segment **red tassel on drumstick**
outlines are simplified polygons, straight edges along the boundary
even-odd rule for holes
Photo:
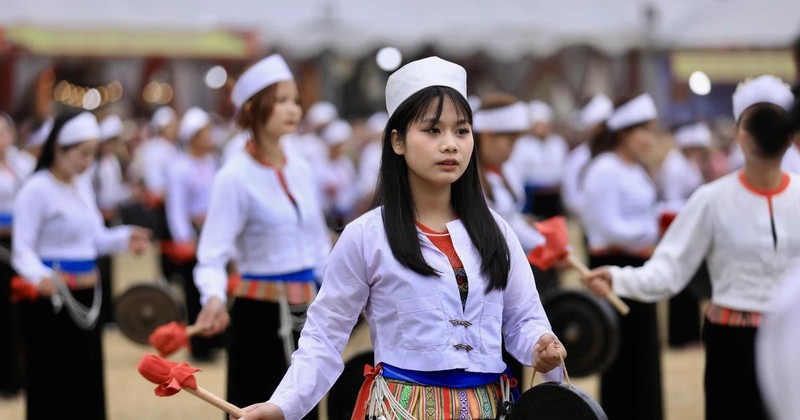
[[[224,411],[235,418],[243,418],[245,414],[243,410],[210,392],[198,386],[194,373],[201,370],[184,363],[171,362],[153,354],[147,354],[141,360],[137,369],[142,376],[149,381],[156,384],[155,394],[162,397],[174,395],[183,389],[210,404]]]
[[[542,270],[547,270],[551,268],[560,261],[566,259],[572,267],[578,270],[583,274],[588,274],[590,270],[576,257],[569,250],[569,241],[566,220],[563,216],[556,216],[534,224],[535,228],[546,238],[546,243],[531,251],[528,255],[529,262]],[[604,297],[620,314],[626,315],[630,312],[630,308],[612,290]]]
[[[149,337],[149,342],[159,353],[163,357],[171,355],[189,343],[189,338],[198,334],[201,332],[201,328],[196,325],[187,326],[174,321],[157,328]]]
[[[11,295],[10,299],[12,303],[18,303],[25,300],[34,301],[38,298],[39,295],[38,290],[35,285],[18,276],[14,276],[11,281]]]

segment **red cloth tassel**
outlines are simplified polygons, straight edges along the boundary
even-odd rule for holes
[[[157,328],[149,337],[149,341],[152,347],[156,349],[162,357],[166,357],[172,354],[189,343],[189,338],[186,331],[186,326],[174,321]]]
[[[556,216],[534,224],[534,227],[545,237],[546,243],[532,250],[527,256],[529,263],[544,271],[548,270],[562,260],[568,255],[569,239],[566,220],[563,216]]]
[[[382,367],[379,363],[375,368],[368,364],[364,365],[364,374],[365,380],[360,389],[358,395],[351,420],[364,420],[366,417],[366,411],[371,389],[376,377],[380,374]]]
[[[154,391],[157,396],[170,396],[176,394],[183,388],[195,390],[198,388],[197,382],[194,373],[201,370],[190,366],[184,362],[171,362],[153,354],[147,354],[140,361],[137,368],[139,372],[144,378],[153,383],[158,384]]]
[[[34,301],[38,299],[38,290],[36,286],[19,276],[14,276],[11,280],[11,292],[10,299],[12,303],[18,303],[24,300]]]
[[[187,263],[195,258],[196,250],[196,243],[190,242],[161,241],[161,252],[169,258],[173,262],[177,264],[182,264]]]
[[[677,216],[677,213],[669,212],[665,212],[660,215],[659,222],[659,230],[660,236],[663,236]]]

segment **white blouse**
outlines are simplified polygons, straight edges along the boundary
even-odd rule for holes
[[[335,160],[326,160],[322,167],[317,168],[317,181],[323,208],[326,212],[334,211],[344,213],[350,213],[355,207],[358,197],[358,191],[356,190],[357,176],[354,164],[349,156],[342,156]]]
[[[88,177],[79,177],[70,184],[66,184],[56,179],[49,170],[42,170],[33,174],[24,184],[17,195],[13,215],[12,265],[19,274],[36,285],[44,278],[52,275],[52,270],[43,264],[42,260],[88,260],[95,259],[100,255],[123,252],[127,250],[130,238],[131,230],[127,225],[109,229],[105,227]]]
[[[800,174],[800,148],[797,144],[792,143],[785,153],[782,162],[782,169],[785,171],[797,174]]]
[[[695,190],[705,183],[701,170],[687,158],[683,154],[679,149],[672,149],[664,160],[658,173],[657,180],[662,197],[666,202],[670,202],[673,207],[679,209]]]
[[[192,223],[194,219],[204,218],[208,210],[213,180],[217,167],[216,159],[210,155],[196,159],[184,153],[179,153],[171,163],[168,172],[168,192],[165,203],[168,226],[173,240],[177,242],[188,242],[196,239],[196,234]]]
[[[7,151],[7,155],[5,163],[0,169],[0,215],[11,215],[13,211],[15,197],[22,183],[30,174],[33,169],[30,165],[26,155],[15,148],[9,147]]]
[[[167,171],[174,157],[178,151],[175,144],[161,137],[154,137],[147,141],[143,147],[144,183],[147,190],[153,193],[160,194],[166,194],[167,187],[168,183],[167,178]]]
[[[615,153],[607,152],[596,157],[587,170],[583,182],[583,186],[585,201],[582,213],[590,248],[599,250],[611,247],[622,249],[636,254],[644,248],[655,246],[658,236],[658,224],[657,193],[654,183],[641,165],[625,162]]]
[[[447,228],[469,279],[469,292],[465,309],[463,309],[454,273],[447,257],[420,231],[421,250],[424,259],[442,275],[438,278],[422,276],[404,267],[394,258],[386,237],[380,207],[367,213],[347,226],[336,244],[324,273],[324,280],[319,294],[310,306],[297,351],[292,355],[291,366],[270,401],[280,407],[286,419],[301,419],[323,397],[343,370],[342,351],[360,314],[364,312],[369,325],[376,363],[385,363],[405,369],[424,371],[463,369],[470,372],[501,373],[506,367],[502,359],[503,340],[508,351],[525,365],[532,365],[532,349],[542,334],[552,332],[540,301],[525,253],[507,223],[495,214],[495,219],[509,244],[511,266],[506,290],[484,293],[489,280],[481,274],[480,255],[459,220],[448,222]],[[560,368],[543,375],[549,380],[560,380]],[[471,326],[456,325],[449,320],[468,320]],[[459,344],[471,345],[472,351],[465,351]]]
[[[591,151],[588,145],[584,143],[572,150],[567,156],[564,163],[564,167],[561,192],[563,202],[568,211],[574,215],[580,217],[584,199],[582,183],[583,175],[587,165],[591,159]]]
[[[123,201],[129,197],[130,192],[125,184],[123,179],[121,166],[117,157],[113,155],[109,155],[101,158],[91,169],[91,176],[96,195],[99,208],[103,210],[110,210],[114,209]]]
[[[527,253],[545,243],[545,238],[539,233],[522,212],[525,202],[524,189],[510,167],[506,166],[502,168],[503,175],[484,169],[486,180],[492,191],[493,200],[486,200],[493,211],[499,214],[510,226],[522,245],[523,250]],[[503,176],[507,180],[508,188],[503,180]],[[513,189],[513,194],[509,191],[508,186]]]
[[[614,290],[620,295],[646,301],[656,301],[678,293],[690,280],[703,260],[707,262],[712,285],[712,302],[720,306],[741,311],[769,312],[768,299],[789,267],[800,259],[800,224],[796,220],[800,212],[800,178],[792,174],[785,190],[772,196],[756,193],[744,186],[737,173],[732,173],[700,188],[689,200],[670,227],[648,262],[641,268],[612,268]]]
[[[257,163],[247,152],[233,155],[214,178],[206,221],[198,243],[197,257],[198,263],[194,272],[196,284],[201,294],[201,301],[204,305],[213,295],[225,300],[227,280],[226,264],[235,256],[240,273],[259,275],[273,275],[291,273],[312,268],[320,272],[331,249],[328,231],[317,196],[310,166],[301,157],[282,145],[287,161],[282,171],[290,193],[297,203],[296,208],[282,188],[277,170]]]
[[[524,136],[516,141],[510,160],[511,164],[522,179],[525,186],[548,187],[558,187],[561,183],[564,162],[568,152],[568,145],[562,137],[556,134],[552,134],[543,141],[532,136]]]

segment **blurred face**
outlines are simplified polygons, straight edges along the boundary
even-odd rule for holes
[[[208,153],[214,152],[216,147],[211,137],[211,127],[212,126],[208,125],[197,132],[191,141],[191,147],[198,152],[203,154]]]
[[[68,149],[58,148],[56,150],[54,165],[59,171],[69,176],[76,176],[81,174],[87,170],[93,161],[95,156],[98,145],[98,141],[93,139],[85,141]]]
[[[551,123],[549,122],[539,121],[533,124],[532,133],[538,138],[543,140],[550,135],[551,131]]]
[[[622,134],[622,138],[619,147],[624,153],[639,162],[644,161],[656,143],[658,138],[656,121],[650,121],[648,123],[629,130]]]
[[[520,134],[518,133],[495,133],[487,132],[480,135],[481,144],[479,150],[481,164],[487,166],[496,168],[501,166],[510,158],[514,145]]]
[[[271,136],[275,136],[279,137],[293,132],[297,130],[298,125],[302,118],[302,109],[300,106],[298,90],[295,81],[282,81],[276,84],[276,100],[271,114],[264,125],[264,132]]]
[[[14,135],[13,130],[11,126],[5,118],[0,118],[0,150],[7,150],[9,146],[13,143],[14,139]]]
[[[179,123],[178,119],[173,119],[171,122],[160,130],[160,135],[164,138],[168,140],[174,141],[176,139]]]
[[[463,175],[468,166],[474,146],[474,142],[470,124],[465,119],[459,119],[458,114],[451,100],[445,97],[442,111],[439,121],[434,121],[438,104],[434,101],[423,115],[420,121],[415,121],[411,123],[403,139],[395,129],[392,133],[392,146],[395,153],[404,156],[409,172],[409,180],[411,185],[422,185],[430,187],[449,186]]]

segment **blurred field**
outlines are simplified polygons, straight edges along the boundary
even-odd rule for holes
[[[150,350],[146,347],[136,345],[126,339],[116,329],[108,329],[105,334],[106,383],[108,414],[110,420],[167,419],[198,419],[219,420],[223,418],[220,412],[190,395],[183,393],[167,398],[158,398],[153,393],[153,385],[141,378],[136,370],[136,365],[141,356]],[[665,350],[663,360],[666,418],[671,420],[702,419],[703,415],[702,375],[704,367],[703,354],[700,348],[683,350]],[[153,254],[138,258],[127,255],[117,257],[115,293],[119,293],[137,281],[154,278],[157,272],[156,258]],[[197,374],[198,382],[207,389],[219,395],[224,395],[225,385],[225,364],[224,353],[213,363],[196,365],[203,370]],[[0,400],[0,420],[11,420],[24,419],[24,395],[13,399]],[[344,355],[346,361],[352,354],[370,348],[368,331],[365,328],[355,331]],[[596,396],[599,382],[596,377],[573,379],[574,384]],[[172,360],[187,360],[188,354],[184,351],[172,356]],[[568,275],[565,283],[569,286],[575,286],[576,282],[574,275]]]

